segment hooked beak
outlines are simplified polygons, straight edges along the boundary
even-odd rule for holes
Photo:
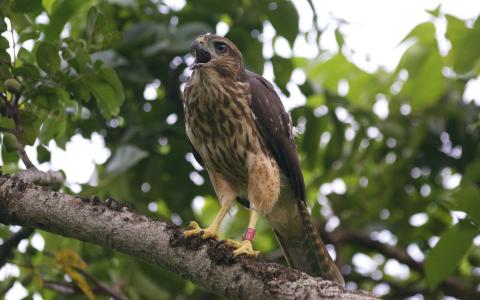
[[[198,40],[197,40],[193,43],[192,47],[194,51],[195,55],[195,59],[194,63],[190,66],[190,69],[193,70],[202,67],[202,66],[210,61],[212,57],[208,50],[207,50],[200,44]]]

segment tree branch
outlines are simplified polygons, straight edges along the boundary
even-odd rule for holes
[[[0,222],[38,228],[54,233],[111,248],[170,270],[217,294],[236,299],[330,299],[334,298],[353,299],[376,299],[369,294],[361,291],[348,291],[335,283],[312,277],[299,271],[255,259],[243,258],[231,260],[232,249],[224,243],[211,240],[203,240],[197,237],[185,240],[178,227],[166,223],[160,220],[153,220],[124,208],[112,207],[100,202],[46,190],[34,185],[27,184],[14,177],[0,176]]]
[[[128,299],[120,290],[120,289],[108,287],[99,281],[94,277],[85,271],[80,269],[76,268],[76,271],[80,273],[95,285],[94,292],[99,293],[100,293],[111,296],[114,300],[128,300]]]
[[[68,295],[81,295],[84,293],[76,285],[69,283],[60,282],[48,280],[43,280],[43,287],[54,291],[61,294]],[[116,293],[114,293],[108,288],[103,285],[99,286],[96,286],[91,290],[96,294],[104,295],[112,297],[115,300],[124,300],[129,299],[123,295],[119,295]]]
[[[15,233],[10,236],[0,247],[0,268],[5,264],[12,254],[15,248],[17,247],[21,240],[28,238],[33,232],[34,230],[30,228],[22,228],[22,229]]]
[[[15,176],[20,179],[26,183],[32,183],[44,186],[50,186],[54,189],[62,185],[64,181],[64,175],[59,171],[42,172],[35,168],[36,169],[31,169],[23,170],[16,174]]]
[[[393,246],[371,239],[367,233],[348,229],[338,228],[331,232],[325,231],[322,226],[317,226],[327,243],[331,243],[338,248],[345,244],[352,244],[374,250],[389,258],[393,258],[406,265],[412,269],[421,273],[424,273],[424,264],[415,260],[409,255],[405,249],[397,246]],[[470,284],[456,277],[449,277],[438,287],[447,295],[463,299],[479,299],[480,295],[476,288],[476,284]]]
[[[48,185],[54,188],[60,187],[64,180],[63,174],[60,172],[49,172],[45,173],[36,169],[29,169],[21,171],[15,176],[26,183],[34,183],[42,185]],[[0,268],[4,265],[11,256],[14,250],[18,245],[22,239],[26,239],[34,232],[34,228],[23,228],[15,233],[4,243],[0,247]]]
[[[405,249],[395,246],[393,246],[371,239],[368,233],[346,229],[338,228],[332,232],[328,232],[322,229],[322,236],[325,236],[325,239],[335,245],[350,244],[356,244],[356,245],[375,250],[387,257],[393,258],[417,271],[423,271],[423,264],[415,260],[409,255]]]

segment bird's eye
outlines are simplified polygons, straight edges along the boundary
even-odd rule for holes
[[[227,52],[226,51],[227,49],[227,45],[225,43],[219,42],[217,43],[215,43],[215,48],[216,52],[221,53]]]

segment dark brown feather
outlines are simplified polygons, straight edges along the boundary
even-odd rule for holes
[[[251,91],[251,106],[257,126],[270,152],[283,172],[288,178],[294,192],[295,197],[305,201],[305,188],[303,175],[300,167],[299,160],[296,150],[292,132],[290,118],[273,87],[268,81],[259,75],[249,71],[244,72],[243,80],[249,82]]]

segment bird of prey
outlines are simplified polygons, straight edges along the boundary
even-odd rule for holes
[[[235,199],[251,210],[249,224],[241,242],[230,240],[226,242],[235,247],[234,256],[245,254],[249,256],[257,256],[259,252],[252,249],[252,243],[255,233],[255,227],[259,214],[263,214],[272,226],[290,266],[315,276],[319,276],[344,285],[343,277],[331,258],[311,220],[305,201],[305,189],[303,176],[295,146],[291,120],[272,85],[263,77],[245,69],[241,52],[231,41],[218,35],[206,34],[196,38],[192,47],[196,59],[190,67],[193,71],[184,91],[183,102],[187,134],[193,149],[196,160],[208,171],[212,184],[221,204],[221,209],[214,221],[209,227],[203,229],[195,222],[190,223],[191,229],[184,232],[185,236],[201,235],[202,238],[216,237],[220,224]]]

